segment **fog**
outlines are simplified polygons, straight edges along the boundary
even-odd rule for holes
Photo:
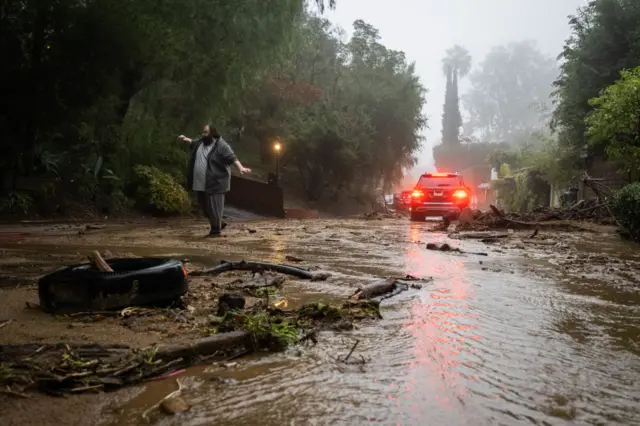
[[[447,49],[456,44],[465,47],[472,55],[472,72],[492,47],[521,40],[534,40],[542,52],[555,58],[561,51],[564,41],[569,36],[568,15],[574,14],[579,7],[585,4],[587,0],[396,0],[392,1],[374,0],[338,0],[336,9],[327,13],[330,20],[350,34],[353,20],[362,19],[379,29],[383,44],[391,48],[404,51],[410,61],[415,61],[417,72],[428,91],[425,112],[430,127],[424,131],[425,140],[416,171],[424,172],[433,170],[432,146],[441,142],[441,120],[445,89],[445,79],[442,73],[442,60]],[[463,79],[460,85],[460,96],[464,95],[467,85],[467,79]],[[466,112],[461,108],[463,116]]]

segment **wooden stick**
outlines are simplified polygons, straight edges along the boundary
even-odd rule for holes
[[[321,280],[327,278],[321,273],[315,273],[299,268],[293,266],[261,262],[251,262],[242,261],[238,262],[224,262],[215,267],[198,271],[194,271],[189,275],[193,276],[210,275],[218,275],[222,273],[234,270],[240,270],[256,272],[269,271],[277,272],[297,277],[302,279],[313,280]]]
[[[231,332],[218,334],[189,343],[181,345],[160,346],[155,356],[156,359],[170,360],[178,358],[187,358],[202,355],[208,355],[220,350],[231,349],[245,344],[251,333],[244,331],[233,331]]]
[[[357,338],[353,346],[347,356],[344,360],[343,362],[347,362],[350,357],[358,345],[360,341]]]
[[[113,270],[107,263],[103,258],[98,251],[93,251],[89,257],[89,260],[93,268],[97,269],[103,272],[114,272]]]

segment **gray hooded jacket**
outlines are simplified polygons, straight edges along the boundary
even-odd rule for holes
[[[207,161],[205,192],[209,194],[225,193],[230,190],[230,180],[231,174],[230,167],[237,159],[235,154],[227,142],[221,137],[213,141],[214,146],[208,154]],[[187,189],[193,190],[193,179],[196,156],[198,149],[203,142],[203,138],[199,138],[191,143],[191,149],[187,172]]]

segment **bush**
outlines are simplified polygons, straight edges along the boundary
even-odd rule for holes
[[[28,194],[16,191],[11,191],[5,196],[0,199],[0,214],[21,214],[25,215],[29,210],[33,204],[33,198]]]
[[[190,212],[192,205],[187,191],[170,176],[154,167],[136,165],[133,170],[137,180],[136,190],[137,194],[137,200],[142,208],[149,209],[168,214],[185,214]]]
[[[620,224],[628,234],[631,239],[640,243],[640,183],[633,183],[616,192],[612,201],[612,209]]]

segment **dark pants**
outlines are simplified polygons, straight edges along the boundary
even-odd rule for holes
[[[225,194],[223,193],[211,194],[201,191],[196,191],[199,203],[204,212],[205,216],[209,219],[211,227],[210,234],[219,234],[223,226],[223,217]]]

